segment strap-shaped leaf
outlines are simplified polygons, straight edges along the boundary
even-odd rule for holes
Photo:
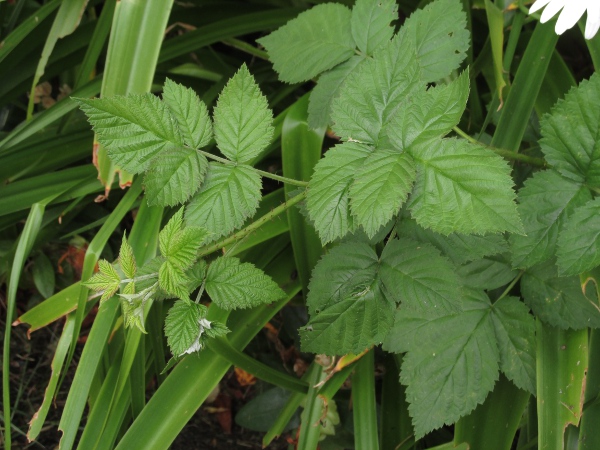
[[[500,354],[500,367],[504,374],[520,388],[535,394],[536,390],[536,362],[535,321],[526,305],[517,298],[513,297],[505,297],[494,303],[492,318]]]
[[[408,94],[421,85],[420,76],[420,71],[413,48],[409,46],[401,46],[402,42],[397,38],[393,38],[388,44],[376,51],[372,59],[367,60],[355,71],[349,74],[339,90],[339,96],[332,101],[332,110],[333,130],[345,140],[352,140],[377,145],[379,141],[380,132],[390,119]]]
[[[193,90],[175,82],[167,78],[164,85],[163,92],[163,99],[169,108],[177,123],[184,142],[188,146],[192,148],[197,149],[208,145],[212,138],[212,123],[208,114],[207,107]]]
[[[432,246],[405,239],[389,241],[381,255],[380,268],[380,275],[384,288],[387,297],[407,308],[431,311],[430,314],[437,315],[460,310],[461,297],[459,289],[459,281],[455,273],[455,267]]]
[[[164,150],[170,150],[180,148],[183,144],[183,140],[169,109],[154,95],[148,93],[139,95],[117,96],[99,99],[77,99],[81,108],[86,114],[96,133],[100,142],[107,150],[112,162],[131,173],[140,173],[147,170],[151,160]]]
[[[390,40],[394,32],[394,28],[389,24],[398,19],[397,8],[397,4],[395,0],[357,0],[352,10],[351,23],[351,27],[352,35],[357,46],[362,52],[368,55],[372,55],[375,50]]]
[[[409,154],[391,150],[375,150],[364,161],[349,189],[352,214],[356,220],[357,225],[361,225],[369,237],[374,236],[376,232],[394,216],[399,212],[401,206],[406,200],[414,181],[416,172],[412,158]]]
[[[388,138],[393,147],[399,149],[405,149],[412,145],[418,145],[444,136],[459,122],[465,108],[469,93],[469,76],[467,70],[459,78],[448,85],[442,85],[426,90],[420,90],[415,92],[392,119],[385,131]]]
[[[595,328],[600,328],[600,309],[595,298],[588,298],[583,294],[578,277],[559,277],[553,259],[526,270],[522,278],[521,285],[522,294],[525,301],[539,319],[551,325],[564,329],[582,329],[586,327]]]
[[[556,250],[559,233],[577,207],[584,204],[592,198],[588,189],[580,183],[569,180],[553,171],[545,171],[537,173],[525,183],[524,187],[519,191],[519,212],[524,226],[525,236],[511,235],[510,240],[513,266],[520,268],[526,268],[554,257]],[[582,229],[578,229],[576,233],[581,233]]]
[[[517,212],[510,169],[506,161],[489,150],[471,144],[465,141],[453,139],[443,139],[415,148],[411,147],[410,152],[417,163],[417,180],[409,205],[412,211],[412,215],[420,225],[443,234],[448,234],[454,232],[482,234],[488,232],[492,233],[508,231],[518,233],[523,231]]]
[[[285,294],[273,280],[262,271],[250,263],[242,263],[239,259],[232,257],[220,257],[210,264],[207,271],[205,288],[214,303],[222,309],[230,310],[240,308],[250,308],[281,299]]]
[[[588,81],[584,81],[577,87],[572,89],[552,110],[550,115],[546,116],[542,122],[542,132],[543,138],[539,141],[547,160],[552,167],[566,177],[578,181],[583,181],[596,187],[600,186],[600,75],[596,73]]]
[[[462,9],[462,4],[460,0],[437,0],[430,3],[424,8],[413,13],[406,21],[399,34],[401,40],[406,41],[403,45],[411,45],[416,50],[421,72],[422,80],[426,82],[433,82],[442,79],[458,68],[465,57],[469,46],[470,37],[466,25],[466,15]]]
[[[307,198],[307,206],[310,218],[313,222],[323,244],[345,235],[355,227],[350,213],[349,188],[356,174],[366,158],[371,152],[373,148],[358,143],[348,142],[336,146],[325,154],[324,158],[319,161],[315,167],[315,171],[310,182]]]
[[[214,131],[218,147],[223,154],[233,161],[244,163],[249,161],[260,153],[270,143],[274,130],[272,125],[273,119],[272,112],[269,108],[267,100],[261,92],[253,77],[244,63],[236,74],[231,78],[221,93],[214,111]]]
[[[600,197],[575,210],[573,214],[567,221],[565,226],[559,236],[558,240],[557,263],[560,275],[575,275],[594,268],[600,264]]]
[[[356,70],[366,59],[364,56],[356,55],[321,75],[316,86],[311,91],[308,110],[309,114],[309,127],[316,129],[329,125],[331,121],[330,114],[332,100],[338,95],[340,87],[350,73]]]
[[[186,202],[200,187],[208,167],[208,162],[205,156],[193,148],[180,147],[163,151],[158,159],[152,162],[149,170],[146,174],[144,180],[147,201],[149,205],[172,206]]]
[[[206,177],[201,189],[192,199],[186,209],[186,220],[188,224],[204,228],[214,234],[210,235],[214,240],[223,235],[227,235],[243,224],[245,220],[256,212],[261,196],[261,176],[249,166],[241,165],[231,166],[218,163],[211,163]]]
[[[169,310],[165,319],[165,334],[167,338],[167,342],[172,353],[176,357],[183,355],[198,340],[200,332],[200,321],[206,316],[206,306],[189,301],[177,300]]]
[[[302,13],[274,32],[256,41],[267,49],[269,56],[281,80],[290,83],[297,83],[306,81],[348,59],[354,54],[355,44],[350,30],[351,16],[350,10],[344,6],[336,3],[326,3],[312,8]]]

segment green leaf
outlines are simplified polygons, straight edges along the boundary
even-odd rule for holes
[[[140,173],[148,170],[150,161],[164,150],[172,150],[180,148],[183,144],[183,140],[169,109],[154,95],[147,93],[124,96],[117,96],[99,99],[76,99],[87,116],[95,131],[101,144],[106,148],[113,163],[125,170],[132,173]]]
[[[161,253],[169,262],[183,271],[187,269],[196,261],[199,248],[206,239],[209,233],[204,228],[189,226],[183,228],[183,206],[173,216],[164,228],[159,234],[159,245]]]
[[[274,281],[251,263],[242,263],[236,257],[220,257],[210,264],[207,271],[205,288],[214,303],[222,309],[229,310],[240,308],[249,308],[272,302],[280,299],[286,295]]]
[[[207,146],[210,142],[212,138],[212,124],[206,106],[192,89],[183,86],[167,78],[164,85],[163,92],[163,100],[169,108],[176,120],[184,142],[187,146],[197,149]]]
[[[167,293],[184,300],[189,300],[189,292],[186,288],[190,281],[185,274],[183,269],[182,269],[168,259],[160,266],[158,280],[160,288],[164,290]]]
[[[500,354],[500,368],[504,373],[516,386],[533,394],[536,394],[536,358],[535,321],[528,308],[517,297],[504,297],[492,305],[492,318]]]
[[[490,302],[485,294],[469,291],[463,300],[462,312],[455,314],[447,314],[432,318],[427,310],[400,309],[396,314],[394,330],[387,339],[384,348],[401,347],[408,351],[403,360],[401,375],[401,382],[407,386],[406,395],[417,440],[429,432],[446,424],[450,425],[482,403],[498,378],[498,367],[499,353],[491,317]],[[404,340],[399,337],[399,333],[408,338]]]
[[[350,142],[346,142],[327,151],[324,158],[319,161],[315,167],[315,171],[310,182],[307,197],[307,206],[310,218],[313,222],[321,240],[325,244],[345,235],[354,228],[353,222],[350,212],[349,188],[356,174],[369,154],[372,152],[372,148],[362,144]]]
[[[539,142],[549,164],[564,176],[573,180],[587,183],[593,186],[600,186],[600,132],[600,76],[596,72],[589,80],[581,82],[579,86],[572,89],[552,110],[550,115],[546,116],[542,122],[541,127],[543,138]]]
[[[183,212],[184,210],[182,206],[169,220],[159,234],[159,248],[162,255],[165,256],[169,252],[183,227]]]
[[[449,234],[453,232],[482,234],[508,231],[521,234],[522,228],[514,201],[515,195],[509,167],[505,160],[488,150],[461,140],[451,139],[443,139],[417,148],[411,147],[410,152],[417,163],[417,180],[409,205],[413,216],[421,226],[431,229],[442,234]]]
[[[399,34],[400,41],[404,41],[404,46],[409,45],[416,50],[418,60],[421,71],[422,80],[426,82],[433,82],[445,77],[458,68],[465,57],[469,46],[470,37],[467,28],[467,18],[462,8],[461,0],[436,0],[421,10],[418,10],[407,19]]]
[[[554,257],[556,250],[559,233],[572,214],[576,207],[584,204],[592,198],[588,189],[580,183],[573,182],[552,171],[538,172],[531,178],[526,181],[524,186],[519,192],[519,212],[524,225],[525,235],[521,236],[512,235],[510,239],[513,266],[520,268],[527,268]]]
[[[97,292],[104,291],[100,301],[102,302],[110,298],[119,290],[121,279],[115,268],[107,260],[99,260],[98,262],[99,272],[95,274],[82,284],[83,285]]]
[[[261,196],[261,176],[248,165],[226,166],[219,163],[211,163],[203,185],[200,190],[192,199],[186,209],[186,222],[190,225],[201,227],[206,229],[212,233],[211,237],[215,239],[228,234],[242,226],[245,220],[256,212]]]
[[[167,342],[172,353],[175,357],[179,357],[186,353],[193,345],[199,336],[200,326],[200,322],[206,315],[206,309],[203,305],[184,300],[177,300],[168,312],[165,321],[165,334],[167,338]]]
[[[352,35],[357,46],[362,52],[368,55],[372,55],[375,50],[390,40],[394,33],[394,29],[390,23],[398,19],[397,11],[398,7],[395,0],[357,0],[352,10],[351,21],[351,27]]]
[[[575,275],[592,269],[600,264],[600,197],[575,210],[572,216],[567,220],[566,225],[561,232],[558,240],[557,263],[560,275]]]
[[[268,104],[267,100],[261,92],[253,77],[244,63],[236,74],[231,78],[221,93],[214,111],[214,128],[217,145],[222,153],[233,161],[244,163],[251,160],[270,144],[274,129],[272,124],[273,116]]]
[[[148,171],[145,176],[144,181],[148,205],[172,206],[186,202],[201,186],[208,167],[208,162],[205,156],[194,149],[181,147],[164,150],[158,159],[152,162]]]
[[[595,300],[587,298],[583,293],[578,277],[559,277],[553,259],[544,263],[535,266],[527,270],[524,274],[521,281],[521,291],[525,301],[537,317],[546,323],[564,329],[581,329],[586,327],[595,328],[600,328],[600,309]]]
[[[56,280],[55,277],[55,270],[51,262],[46,255],[42,253],[38,253],[33,260],[32,275],[35,286],[44,298],[50,298],[54,293]]]
[[[389,121],[400,105],[415,88],[421,85],[419,67],[412,47],[402,47],[399,38],[395,38],[386,45],[375,52],[373,59],[369,59],[360,65],[358,69],[349,74],[339,90],[339,96],[333,100],[331,110],[334,132],[345,140],[350,140],[377,145],[380,137],[380,131]]]
[[[425,243],[429,243],[437,248],[446,256],[458,265],[471,261],[505,252],[508,250],[508,244],[505,238],[501,235],[492,234],[483,236],[454,233],[445,236],[420,226],[413,219],[403,218],[396,228],[398,235],[407,237]]]
[[[136,262],[132,247],[130,245],[127,241],[125,233],[122,238],[122,242],[119,253],[119,263],[122,270],[126,278],[133,279],[135,276],[137,269]]]
[[[385,131],[390,142],[396,149],[405,149],[412,145],[419,145],[445,136],[454,126],[458,124],[465,108],[469,95],[469,72],[465,71],[459,78],[447,85],[441,85],[427,90],[417,91],[410,97],[399,111],[392,119]]]
[[[351,210],[357,224],[362,226],[370,238],[399,211],[401,206],[406,200],[415,178],[416,173],[412,157],[408,154],[390,150],[375,150],[364,161],[349,189],[349,194],[351,201]]]
[[[308,111],[309,115],[308,121],[311,128],[316,129],[327,126],[331,123],[330,113],[332,100],[339,94],[339,89],[342,84],[350,73],[354,72],[366,59],[365,57],[356,55],[321,75],[316,86],[313,89],[310,94]]]
[[[363,352],[366,348],[380,343],[391,326],[395,304],[386,298],[381,288],[381,283],[378,277],[378,256],[368,244],[350,242],[336,247],[323,257],[316,266],[310,283],[307,304],[311,318],[308,325],[300,330],[303,351],[332,355]]]
[[[297,83],[306,81],[350,58],[354,53],[355,45],[351,32],[351,11],[343,5],[332,3],[326,3],[312,8],[302,13],[282,27],[267,36],[257,40],[268,52],[271,60],[282,81],[290,83]]]
[[[490,290],[499,288],[509,283],[518,275],[518,271],[512,268],[508,255],[497,255],[495,256],[490,256],[468,262],[457,269],[457,273],[461,278],[464,284],[470,288]]]
[[[430,314],[437,315],[460,310],[461,297],[459,289],[459,281],[455,273],[455,267],[432,246],[405,239],[389,241],[381,254],[380,267],[380,276],[387,297],[402,305],[402,307],[430,311]]]

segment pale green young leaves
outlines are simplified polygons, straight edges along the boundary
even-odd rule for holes
[[[131,246],[128,242],[126,238],[126,234],[124,233],[119,253],[119,264],[125,276],[130,279],[134,279],[137,269],[137,267],[133,250]]]
[[[389,41],[392,37],[394,33],[394,29],[390,23],[398,19],[397,8],[397,4],[395,0],[357,0],[352,10],[351,21],[351,32],[357,47],[362,52],[368,55],[372,55],[374,51]]]
[[[266,37],[261,38],[257,42],[265,47],[281,80],[290,83],[296,83],[306,81],[348,59],[354,54],[355,44],[351,31],[351,11],[343,5],[333,3],[318,5],[303,13]]]
[[[99,271],[82,284],[87,287],[97,292],[101,292],[104,291],[100,301],[102,302],[110,298],[119,290],[121,279],[118,273],[111,263],[105,260],[99,260],[98,263]]]
[[[261,270],[250,263],[242,263],[239,259],[232,257],[221,257],[212,262],[209,266],[207,271],[205,288],[214,303],[221,308],[228,310],[243,308],[250,308],[278,300],[285,296],[285,292],[281,290],[277,284]]]
[[[244,63],[236,74],[231,78],[221,93],[214,111],[214,125],[215,139],[220,150],[227,158],[238,163],[245,163],[253,159],[270,143],[274,129],[272,124],[273,120],[272,112],[269,108],[267,100],[261,92],[253,77]]]

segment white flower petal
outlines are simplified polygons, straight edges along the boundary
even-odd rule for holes
[[[593,38],[598,31],[600,27],[600,2],[590,2],[587,11],[587,19],[585,31],[585,38],[589,40]]]
[[[529,14],[530,14],[534,13],[538,11],[548,4],[550,2],[554,0],[538,0],[530,7]]]
[[[559,35],[563,34],[566,30],[572,28],[583,15],[586,10],[586,6],[585,2],[581,1],[571,1],[571,3],[567,4],[564,8],[560,15],[555,28],[556,33]]]
[[[544,10],[541,17],[540,22],[545,23],[554,17],[566,4],[567,0],[552,0]]]

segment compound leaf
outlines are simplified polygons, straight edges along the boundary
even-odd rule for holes
[[[163,100],[169,108],[177,123],[184,142],[187,146],[197,149],[204,147],[209,144],[212,138],[212,125],[206,105],[202,102],[198,96],[191,88],[187,88],[167,78],[164,85],[163,92]]]
[[[172,295],[181,299],[189,300],[189,292],[187,289],[187,285],[191,282],[185,275],[184,270],[168,259],[163,262],[159,269],[158,276],[159,287],[168,294]]]
[[[521,236],[513,235],[508,239],[511,245],[513,265],[518,268],[527,268],[554,257],[556,250],[559,233],[572,214],[576,207],[584,204],[592,198],[588,189],[580,183],[574,182],[565,178],[553,171],[545,171],[537,173],[525,183],[524,187],[519,191],[519,211],[524,227],[525,235]]]
[[[463,284],[471,288],[490,290],[499,288],[509,283],[518,275],[518,271],[512,268],[508,255],[497,255],[495,256],[489,256],[471,261],[457,268],[457,272],[462,280]]]
[[[104,291],[100,301],[102,302],[110,298],[119,290],[121,279],[115,268],[107,260],[99,260],[98,262],[99,272],[95,274],[83,283],[83,285],[97,292]]]
[[[398,19],[397,8],[397,4],[395,0],[385,0],[381,1],[367,0],[357,0],[352,10],[351,21],[351,29],[354,40],[359,50],[368,55],[372,55],[375,50],[387,42],[393,37],[394,29],[391,22]]]
[[[204,228],[211,232],[211,237],[215,239],[228,234],[243,225],[244,221],[255,213],[261,197],[261,176],[249,166],[244,165],[226,166],[219,163],[210,163],[208,173],[200,190],[192,199],[186,209],[186,224]]]
[[[568,220],[558,239],[557,263],[560,275],[575,275],[592,269],[600,264],[600,197],[575,210],[572,216]]]
[[[198,339],[200,331],[200,321],[206,316],[206,307],[200,304],[184,300],[177,300],[169,310],[165,319],[165,334],[167,338],[167,342],[172,353],[176,358],[186,353],[188,349],[192,347],[194,343]]]
[[[507,231],[521,234],[522,228],[517,212],[510,169],[505,160],[488,150],[461,140],[451,139],[438,140],[418,147],[412,147],[409,151],[417,163],[417,180],[409,206],[413,216],[421,226],[429,228],[442,234],[449,234],[453,232],[482,234]]]
[[[273,280],[262,271],[250,263],[242,263],[239,259],[232,257],[220,257],[210,264],[207,271],[205,288],[214,303],[221,308],[228,310],[239,308],[249,308],[281,299],[285,294]]]
[[[249,161],[259,154],[270,143],[274,129],[272,124],[273,120],[272,112],[269,108],[267,100],[261,92],[253,77],[244,63],[236,74],[231,78],[221,93],[214,111],[214,129],[217,145],[222,153],[233,161],[244,163]]]
[[[334,3],[326,3],[314,7],[302,13],[282,27],[257,41],[265,47],[281,80],[290,83],[297,83],[306,81],[350,58],[354,53],[355,45],[351,31],[351,12],[347,7]]]

